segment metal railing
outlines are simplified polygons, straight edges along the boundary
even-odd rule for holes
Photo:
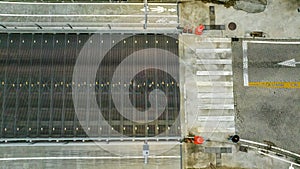
[[[103,31],[130,31],[128,30],[137,31],[142,31],[145,29],[156,31],[176,30],[179,25],[178,21],[178,8],[176,3],[94,3],[53,3],[31,2],[8,2],[0,1],[0,20],[1,18],[0,27],[0,32],[13,32],[32,31],[36,32],[59,31],[69,32],[80,31],[84,32]]]

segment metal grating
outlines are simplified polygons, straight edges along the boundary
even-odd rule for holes
[[[135,35],[129,34],[125,35],[117,34],[29,34],[8,34],[2,33],[0,37],[0,107],[1,138],[33,138],[58,137],[62,138],[73,137],[167,137],[180,136],[180,122],[179,118],[180,102],[180,91],[176,80],[166,72],[153,68],[147,68],[137,74],[128,84],[120,83],[112,84],[112,77],[118,65],[132,53],[146,49],[156,50],[160,49],[178,55],[178,43],[176,35],[165,35],[151,34]],[[151,91],[158,89],[164,92],[167,97],[167,106],[157,119],[140,123],[127,119],[117,110],[112,97],[111,88],[125,86],[129,87],[129,95],[130,101],[137,110],[144,111],[149,110],[149,95]],[[80,54],[88,57],[91,53],[104,56],[97,70],[97,75],[93,82],[87,81],[74,81],[74,67]],[[89,99],[82,101],[89,106],[80,107],[74,104],[74,89],[83,90],[77,94],[92,94],[96,96],[98,110],[90,106]],[[179,62],[163,65],[168,70],[179,72]],[[131,65],[127,65],[126,69],[133,69],[141,64],[147,67],[147,62],[142,60]],[[101,48],[109,48],[108,53]],[[87,53],[82,49],[88,46]],[[177,72],[175,79],[180,77]],[[76,114],[75,109],[80,112]],[[157,60],[156,64],[161,64]]]

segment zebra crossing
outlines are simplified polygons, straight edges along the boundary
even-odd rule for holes
[[[184,86],[186,91],[185,96],[186,125],[188,129],[202,135],[210,138],[216,135],[220,136],[220,134],[225,136],[235,133],[234,112],[233,76],[232,66],[232,62],[231,39],[227,38],[203,38],[193,35],[182,35],[184,50],[183,57],[184,63],[190,66],[191,70],[185,70],[186,77]],[[192,78],[186,76],[192,74],[193,74],[193,78]],[[195,86],[190,82],[188,81],[195,81]],[[194,92],[196,88],[198,92]]]

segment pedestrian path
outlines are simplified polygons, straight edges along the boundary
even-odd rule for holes
[[[182,35],[184,52],[182,58],[185,64],[190,66],[190,70],[186,69],[184,75],[193,74],[193,79],[189,79],[185,76],[185,96],[186,108],[185,106],[186,115],[187,129],[195,131],[205,137],[212,139],[222,140],[229,135],[235,133],[234,101],[233,86],[232,58],[231,47],[231,39],[225,38],[201,38],[200,36],[192,35]],[[192,89],[196,87],[197,91]],[[193,85],[191,81],[195,81]]]
[[[54,31],[55,33],[60,32],[76,31],[77,32],[93,32],[97,31],[102,32],[115,32],[119,33],[130,32],[161,32],[165,33],[170,32],[176,32],[179,24],[178,21],[178,9],[176,3],[105,3],[78,3],[74,2],[70,3],[48,3],[26,2],[6,2],[0,1],[0,19],[2,19],[0,32],[45,32]],[[6,7],[11,5],[11,8]]]

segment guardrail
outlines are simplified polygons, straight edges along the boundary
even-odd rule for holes
[[[289,163],[293,165],[298,166],[300,167],[300,164],[298,163],[283,159],[278,157],[278,155],[285,156],[294,159],[295,161],[300,159],[300,154],[295,153],[281,148],[277,147],[273,145],[256,142],[248,140],[242,139],[240,139],[240,142],[241,146],[242,146],[254,149],[258,149],[260,154],[262,154],[270,157],[273,158]],[[271,155],[267,153],[272,153],[275,155]]]
[[[6,139],[0,138],[0,143],[19,142],[30,142],[28,143],[35,142],[67,142],[71,141],[75,142],[76,141],[87,142],[91,141],[100,142],[126,142],[131,141],[129,142],[136,141],[174,141],[179,142],[181,139],[181,137],[75,137],[71,138],[4,138]]]

